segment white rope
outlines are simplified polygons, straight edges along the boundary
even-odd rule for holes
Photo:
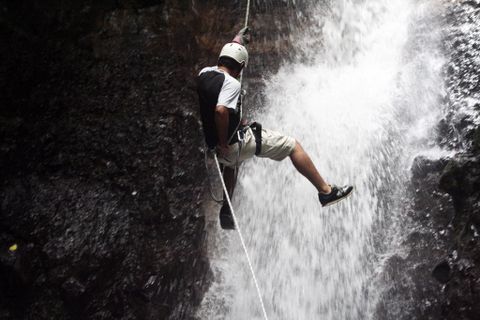
[[[251,0],[247,0],[246,12],[245,17],[245,22],[244,27],[248,27],[249,18],[250,12],[250,4]],[[239,115],[241,120],[243,116],[243,109],[241,104],[240,106]],[[243,79],[243,70],[240,75],[240,82],[242,85]]]
[[[250,8],[250,0],[247,0],[246,14],[245,17],[245,27],[249,26],[248,25],[249,20]]]
[[[247,248],[236,216],[234,212],[230,197],[227,189],[216,153],[214,151],[214,158],[217,169],[224,192],[225,199],[226,199],[231,213],[234,221],[235,228],[239,236],[241,244],[245,254],[251,275],[252,275],[253,280],[259,300],[264,320],[268,320],[268,318],[265,307],[260,288],[252,265],[249,253]],[[247,0],[247,3],[245,19],[245,27],[249,26],[248,25],[250,10],[250,0]],[[243,71],[240,76],[240,83],[244,82],[243,81]],[[240,106],[240,119],[242,119],[242,115],[243,111]],[[212,193],[212,199],[217,200]],[[238,154],[237,163],[239,156]],[[237,169],[238,163],[236,167]],[[206,158],[205,161],[206,164]]]
[[[218,160],[216,153],[214,153],[214,158],[220,178],[227,202],[230,208],[231,213],[234,221],[235,227],[238,233],[248,264],[251,273],[256,289],[260,303],[264,319],[268,320],[266,311],[261,293],[255,273],[251,262],[249,254],[242,235],[238,221],[234,212],[232,204],[224,181]]]

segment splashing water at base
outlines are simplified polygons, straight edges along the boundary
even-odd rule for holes
[[[265,92],[267,103],[259,120],[264,126],[296,137],[310,155],[327,181],[338,184],[353,184],[356,189],[353,197],[335,206],[321,209],[314,188],[296,172],[288,159],[280,163],[258,158],[244,165],[234,202],[260,284],[270,319],[342,319],[371,319],[382,289],[377,279],[383,257],[396,248],[402,212],[408,204],[405,195],[410,163],[414,156],[428,147],[432,129],[441,113],[442,80],[440,76],[443,61],[437,47],[440,36],[431,30],[435,2],[402,0],[338,1],[332,2],[328,16],[323,16],[319,7],[317,31],[308,34],[322,34],[321,48],[307,37],[301,41],[301,50],[311,58],[310,64],[289,63],[267,82]],[[206,297],[200,315],[201,319],[262,319],[254,287],[235,233],[223,234],[217,241],[225,246],[212,259],[216,280]]]

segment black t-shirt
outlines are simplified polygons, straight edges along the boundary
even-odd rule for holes
[[[217,105],[222,105],[229,109],[229,115],[228,138],[232,136],[239,123],[239,108],[241,87],[240,82],[222,70],[217,67],[207,67],[200,72],[197,78],[197,90],[199,97],[200,111],[206,142],[209,148],[214,148],[218,143],[218,137],[215,122],[215,110]]]

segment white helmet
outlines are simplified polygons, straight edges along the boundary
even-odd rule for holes
[[[239,63],[244,65],[245,66],[247,65],[248,61],[248,51],[243,45],[233,42],[225,45],[222,49],[220,53],[219,58],[222,57],[229,57],[233,59]]]

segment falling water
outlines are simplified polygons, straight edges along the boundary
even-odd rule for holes
[[[280,163],[262,159],[254,159],[243,166],[234,203],[242,225],[270,319],[322,319],[329,320],[372,319],[382,291],[382,283],[378,280],[382,270],[382,262],[391,252],[401,250],[399,245],[402,225],[402,214],[408,204],[405,191],[412,159],[417,153],[436,154],[431,145],[432,129],[441,115],[441,98],[443,94],[441,71],[443,60],[438,48],[440,37],[435,31],[435,16],[441,8],[438,1],[388,0],[357,1],[353,0],[335,0],[326,10],[312,5],[311,9],[318,13],[318,23],[303,30],[304,38],[298,41],[299,51],[311,58],[308,62],[288,62],[265,83],[266,105],[261,109],[259,119],[264,126],[296,137],[311,156],[323,176],[331,183],[355,185],[356,190],[352,197],[336,206],[320,208],[314,188],[296,172],[288,159]],[[236,233],[218,232],[212,260],[216,280],[206,297],[199,317],[203,319],[262,319],[258,301]],[[321,35],[321,41],[311,41],[312,35]]]

